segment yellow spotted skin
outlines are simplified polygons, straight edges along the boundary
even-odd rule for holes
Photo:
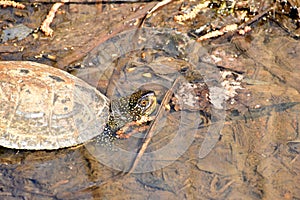
[[[140,90],[130,95],[116,100],[112,100],[110,107],[110,114],[108,122],[104,130],[103,134],[97,137],[96,140],[106,144],[112,142],[116,137],[116,133],[120,128],[124,127],[127,123],[140,120],[142,116],[148,116],[153,113],[156,107],[157,103],[156,96],[153,91],[145,90]]]
[[[111,130],[112,131],[116,131],[122,127],[129,122],[136,121],[138,121],[143,116],[147,116],[151,114],[154,110],[156,106],[156,97],[154,92],[145,90],[140,90],[127,97],[123,97],[117,100],[113,100],[111,103],[111,113],[109,118],[108,125]]]

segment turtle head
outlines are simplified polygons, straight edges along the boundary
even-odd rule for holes
[[[140,90],[128,96],[119,99],[113,100],[112,99],[111,106],[111,112],[108,124],[111,130],[115,131],[124,126],[126,123],[139,120],[143,116],[148,116],[153,113],[156,107],[157,103],[156,96],[154,92],[153,91],[145,90]]]
[[[157,101],[155,93],[153,91],[145,90],[139,90],[131,95],[129,99],[129,106],[131,111],[133,115],[138,116],[147,116],[154,112],[155,109],[157,104]]]

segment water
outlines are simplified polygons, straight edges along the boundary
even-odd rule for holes
[[[277,35],[258,31],[252,33],[250,40],[240,37],[235,38],[232,42],[197,48],[178,35],[177,39],[169,32],[160,36],[156,43],[161,44],[155,50],[151,45],[147,49],[123,47],[119,53],[115,53],[112,60],[110,55],[120,49],[119,45],[106,44],[106,56],[98,56],[104,53],[99,46],[84,61],[88,68],[78,72],[78,76],[108,94],[112,98],[129,93],[142,86],[153,90],[157,93],[160,105],[162,105],[164,96],[169,89],[174,89],[175,93],[182,84],[174,84],[175,80],[183,80],[184,83],[188,82],[184,70],[199,71],[203,78],[195,77],[207,83],[208,87],[219,87],[223,82],[217,64],[244,77],[240,80],[242,89],[236,89],[237,95],[221,94],[220,108],[210,107],[216,105],[207,105],[206,115],[200,110],[204,108],[198,105],[195,110],[185,107],[176,111],[171,104],[171,111],[163,110],[154,130],[154,136],[133,174],[125,176],[121,173],[129,170],[144,135],[139,134],[127,140],[121,141],[115,145],[125,152],[110,155],[90,144],[56,151],[24,151],[1,149],[0,161],[1,165],[0,198],[5,199],[157,199],[280,199],[300,199],[299,176],[299,121],[298,117],[300,100],[298,79],[299,67],[298,42],[285,36],[280,30],[275,28]],[[213,133],[212,142],[204,143],[208,132]],[[114,40],[115,44],[121,39],[128,45],[128,40],[121,37]],[[202,148],[209,149],[205,154],[201,154]],[[152,42],[156,39],[146,37],[147,40]],[[206,125],[203,116],[209,119]],[[218,113],[224,113],[222,119]],[[104,57],[108,59],[100,63]]]

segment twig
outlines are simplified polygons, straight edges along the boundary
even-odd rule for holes
[[[139,28],[143,27],[143,25],[146,19],[150,17],[152,14],[153,13],[158,9],[163,6],[173,1],[174,0],[164,0],[158,3],[148,11],[146,15],[141,19],[141,21],[138,26]]]
[[[70,65],[70,64],[75,62],[75,61],[79,60],[92,50],[92,49],[101,44],[107,40],[113,37],[117,34],[123,31],[128,30],[135,28],[136,27],[132,26],[130,22],[134,20],[140,19],[145,16],[145,14],[148,10],[152,8],[155,3],[156,2],[149,2],[143,9],[139,10],[135,13],[131,14],[133,15],[128,16],[126,22],[122,21],[112,27],[112,33],[108,35],[107,31],[102,31],[98,36],[99,39],[96,42],[95,39],[94,39],[88,43],[83,47],[79,49],[73,53],[69,55],[64,57],[62,60],[58,61],[57,66],[59,68],[63,68]]]
[[[153,130],[156,125],[161,117],[165,108],[164,106],[169,102],[175,86],[176,86],[179,80],[179,78],[177,78],[174,82],[172,86],[167,92],[164,97],[162,101],[158,111],[153,122],[150,125],[150,127],[146,134],[144,138],[143,143],[138,152],[132,164],[130,169],[127,173],[126,175],[128,175],[132,173],[135,169],[140,160],[147,148],[153,136],[154,130]]]
[[[267,9],[253,17],[251,20],[249,20],[245,23],[239,26],[238,29],[242,29],[246,27],[247,26],[249,26],[253,23],[258,20],[266,14],[275,8],[275,3],[274,5],[267,8]]]
[[[13,7],[21,9],[24,9],[25,8],[25,4],[24,6],[23,4],[12,1],[2,0],[0,0],[0,6],[5,7],[3,8],[8,7]]]
[[[261,18],[262,17],[269,12],[274,9],[274,6],[271,6],[264,11],[258,14],[250,20],[238,26],[239,25],[235,24],[228,25],[219,30],[216,30],[208,33],[202,36],[197,39],[198,42],[215,37],[221,36],[228,32],[235,33],[237,30],[239,34],[243,35],[247,32],[251,31],[251,29],[250,25]]]
[[[160,2],[155,5],[152,9],[148,11],[147,16],[151,15],[151,14],[161,7],[168,4],[169,3],[173,1],[174,0],[164,0]]]
[[[53,31],[50,27],[50,25],[52,22],[55,16],[55,14],[59,8],[63,5],[65,4],[63,3],[55,3],[52,7],[48,14],[46,18],[43,22],[41,26],[41,30],[45,33],[46,36],[51,36],[53,35]]]
[[[186,20],[195,18],[199,12],[203,9],[208,7],[210,3],[210,1],[205,1],[204,3],[200,3],[192,9],[192,11],[188,13],[182,15],[178,15],[174,16],[174,20],[178,22],[181,22],[186,21]]]
[[[231,24],[233,25],[228,25],[224,27],[220,30],[213,31],[206,34],[202,36],[197,39],[198,42],[204,40],[215,37],[220,36],[224,34],[229,31],[236,31],[238,26],[236,25],[238,24]]]

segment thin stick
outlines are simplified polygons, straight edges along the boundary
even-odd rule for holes
[[[266,14],[272,10],[274,10],[275,5],[273,6],[271,6],[266,9],[260,13],[255,16],[251,19],[244,23],[239,26],[238,29],[241,29],[245,27],[245,26],[249,26],[250,25],[261,18],[262,17]]]
[[[55,16],[55,14],[60,7],[64,5],[64,3],[55,3],[52,7],[48,14],[46,18],[43,22],[41,26],[41,30],[44,32],[46,36],[51,36],[52,38],[53,34],[53,30],[50,27],[50,25],[52,22]]]
[[[158,9],[163,6],[168,4],[174,0],[164,0],[160,2],[155,5],[152,9],[148,11],[147,15],[149,16],[150,15]]]
[[[147,12],[147,13],[142,19],[138,27],[141,28],[139,27],[143,27],[143,25],[146,19],[153,13],[161,7],[162,7],[167,4],[168,4],[174,0],[164,0],[158,3]]]
[[[134,29],[135,27],[130,25],[130,22],[132,22],[132,20],[137,20],[142,18],[149,9],[153,6],[155,2],[149,2],[151,3],[147,3],[143,9],[139,10],[128,17],[126,21],[122,21],[112,27],[112,33],[108,35],[107,31],[103,31],[99,33],[98,38],[99,38],[96,42],[95,39],[91,40],[88,44],[69,55],[64,57],[62,60],[58,61],[57,65],[59,68],[63,68],[78,60],[79,60],[83,57],[94,48],[99,45],[118,34],[119,33],[126,30]]]
[[[150,125],[150,127],[146,134],[144,138],[143,143],[136,156],[132,164],[130,169],[126,175],[128,175],[132,173],[135,169],[140,160],[147,148],[153,136],[154,132],[154,126],[155,128],[159,120],[156,119],[159,119],[161,117],[164,111],[164,105],[165,105],[169,102],[175,86],[178,82],[179,78],[177,78],[174,82],[172,86],[167,92],[164,97],[157,113],[155,117],[153,122]]]
[[[1,6],[5,8],[6,7],[16,7],[14,8],[24,9],[25,7],[26,6],[22,4],[17,2],[5,0],[0,0],[0,8]]]

